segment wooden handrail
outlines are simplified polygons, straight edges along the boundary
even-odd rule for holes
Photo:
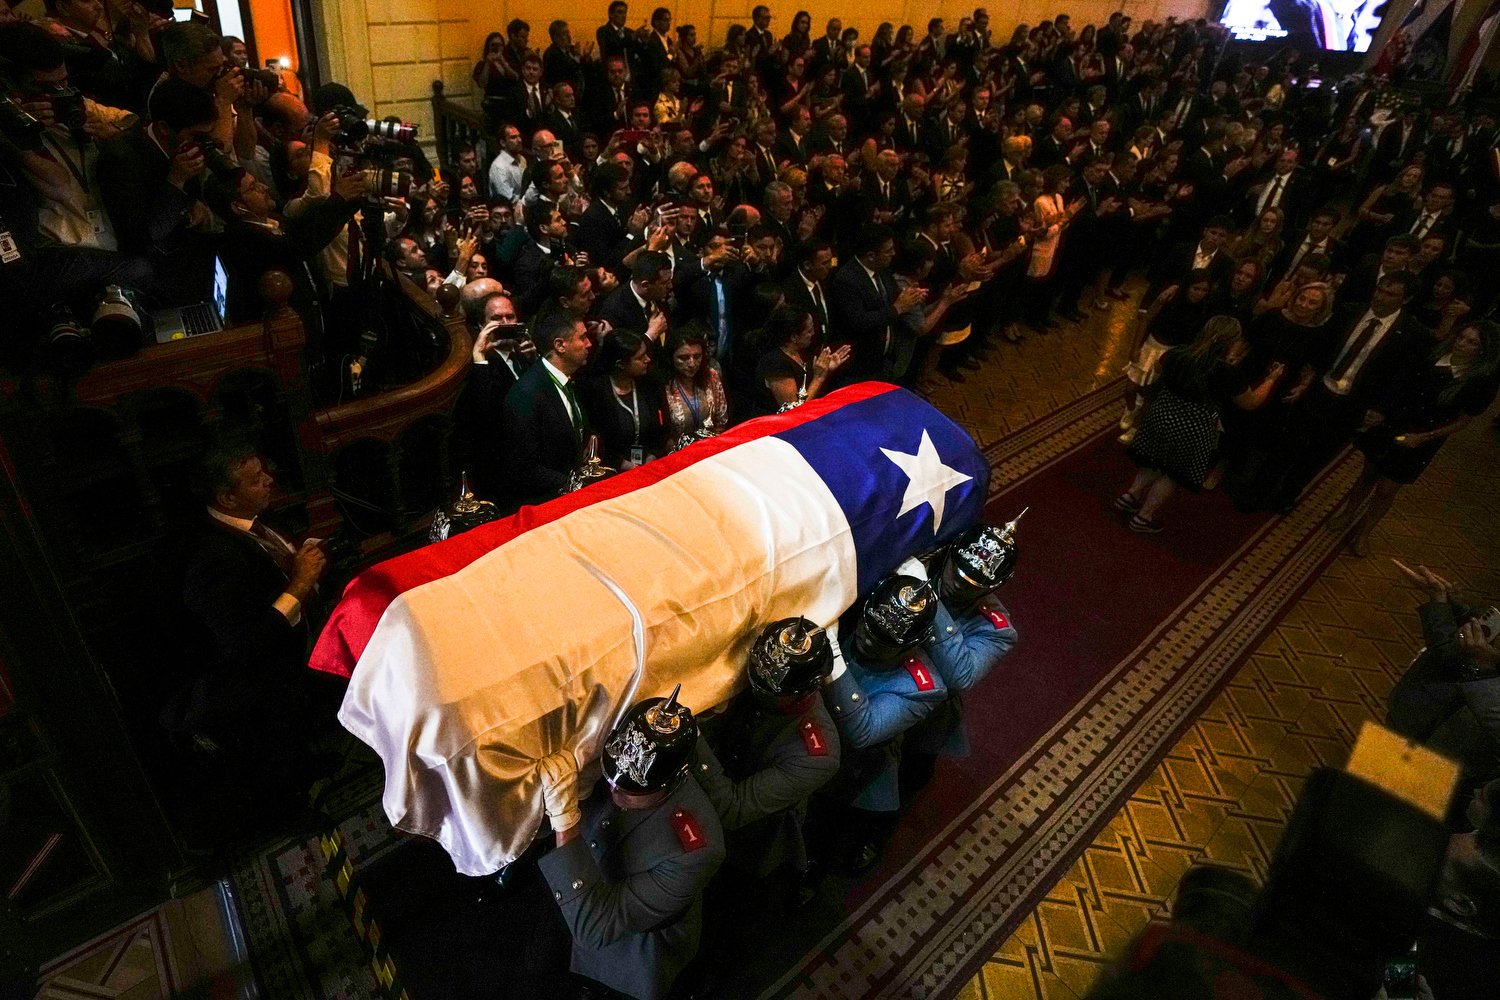
[[[444,167],[453,161],[452,152],[453,139],[458,138],[467,142],[482,142],[486,132],[484,115],[481,111],[467,107],[445,96],[445,86],[443,81],[435,79],[432,83],[432,108],[438,163]]]
[[[332,453],[356,440],[368,438],[390,442],[416,417],[450,411],[464,385],[470,361],[472,342],[460,316],[445,317],[431,297],[405,278],[398,278],[399,287],[413,309],[441,324],[448,342],[447,353],[435,369],[417,381],[376,395],[321,409],[314,414],[325,452]]]

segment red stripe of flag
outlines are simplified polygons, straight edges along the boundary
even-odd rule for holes
[[[524,507],[512,516],[479,527],[451,539],[392,558],[363,571],[350,582],[319,637],[308,664],[314,669],[348,678],[351,674],[387,608],[402,593],[458,572],[523,533],[558,520],[588,506],[648,487],[694,464],[735,446],[786,431],[836,409],[896,390],[894,385],[867,381],[803,404],[785,413],[756,419],[665,457],[539,505]]]

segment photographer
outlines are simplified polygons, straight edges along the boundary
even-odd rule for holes
[[[12,136],[20,169],[40,199],[35,211],[39,274],[53,296],[95,295],[107,283],[142,289],[151,283],[151,269],[143,259],[122,256],[98,187],[98,149],[94,140],[113,138],[137,124],[135,114],[90,101],[71,86],[62,44],[37,25],[19,22],[0,26],[0,60],[11,105],[36,120]]]
[[[70,76],[76,86],[97,100],[120,107],[138,110],[144,105],[144,97],[156,73],[157,54],[156,35],[169,21],[153,14],[140,3],[127,3],[121,20],[110,26],[106,7],[98,0],[44,0],[48,19],[42,26],[64,46]]]
[[[218,250],[229,274],[228,311],[230,322],[252,321],[264,311],[258,291],[260,277],[271,269],[281,269],[293,282],[292,306],[303,312],[317,306],[317,293],[308,264],[351,219],[367,192],[366,177],[358,171],[342,175],[333,182],[331,198],[316,202],[295,217],[277,218],[276,205],[269,187],[252,173],[242,172],[237,178],[215,177],[205,185],[204,195],[215,212],[226,220]]]
[[[207,298],[212,274],[211,254],[203,234],[218,230],[218,223],[200,199],[204,174],[211,169],[228,175],[239,168],[211,139],[220,116],[213,99],[207,92],[176,79],[162,82],[153,91],[149,108],[149,124],[99,146],[98,179],[104,206],[123,252],[143,255],[153,266],[158,305],[184,305]]]
[[[1392,690],[1387,722],[1394,730],[1460,763],[1466,788],[1500,775],[1500,633],[1500,611],[1461,604],[1453,599],[1455,585],[1423,565],[1414,570],[1395,560],[1397,566],[1428,598],[1419,609],[1425,646]]]
[[[212,95],[218,114],[212,136],[225,151],[243,160],[254,159],[257,142],[253,110],[269,97],[265,84],[249,78],[226,58],[218,35],[201,22],[189,21],[171,25],[161,33],[161,55],[167,71],[152,92],[152,97],[167,80],[179,80]]]

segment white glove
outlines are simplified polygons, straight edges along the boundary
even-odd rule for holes
[[[836,622],[827,629],[827,637],[832,652],[833,666],[828,678],[824,682],[825,686],[831,684],[846,672],[848,668],[844,658],[838,638],[838,624]]]
[[[928,580],[928,574],[926,568],[918,558],[912,556],[898,566],[896,572],[901,575],[911,576],[924,581]]]
[[[538,769],[542,785],[544,809],[555,832],[569,829],[581,822],[581,811],[578,804],[578,767],[571,749],[554,753],[539,761]]]

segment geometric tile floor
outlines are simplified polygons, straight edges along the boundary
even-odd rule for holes
[[[1341,555],[1311,587],[1065,875],[958,995],[964,1000],[1072,1000],[1086,993],[1115,954],[1150,921],[1163,918],[1177,882],[1191,864],[1208,863],[1238,870],[1260,880],[1309,769],[1320,764],[1342,766],[1362,721],[1383,718],[1387,693],[1421,643],[1415,610],[1420,598],[1389,560],[1432,565],[1476,595],[1500,596],[1500,445],[1486,415],[1449,443],[1419,483],[1405,489],[1375,533],[1368,558]],[[1097,329],[1091,341],[1105,355],[1119,341]],[[1085,378],[1083,367],[1073,363],[1072,378]]]
[[[1073,1000],[1085,993],[1118,950],[1153,919],[1161,919],[1178,880],[1192,863],[1213,863],[1261,877],[1309,768],[1322,763],[1342,765],[1362,720],[1382,717],[1386,693],[1419,645],[1415,592],[1390,565],[1389,557],[1432,565],[1476,595],[1500,595],[1500,448],[1485,417],[1451,441],[1420,482],[1404,490],[1374,536],[1370,557],[1340,556],[1319,578],[1051,891],[958,995],[965,1000]],[[189,900],[174,901],[54,963],[41,997],[166,997],[179,990],[210,997],[255,995],[233,928],[224,926],[222,901],[212,887]],[[984,369],[959,386],[936,376],[925,389],[931,401],[986,445],[1115,378],[1124,364],[1136,314],[1132,304],[1115,304],[1109,312],[1017,346],[1002,345]]]

